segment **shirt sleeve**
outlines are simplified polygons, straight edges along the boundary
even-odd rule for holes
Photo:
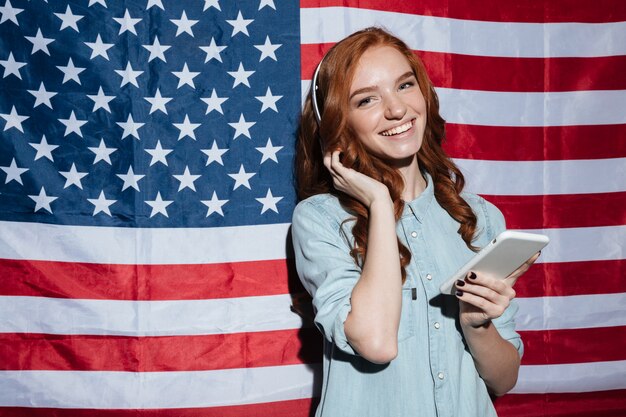
[[[524,346],[521,337],[515,330],[515,316],[520,308],[515,298],[501,316],[492,321],[502,338],[513,344],[521,357],[524,351]],[[506,229],[505,218],[499,209],[491,203],[481,198],[481,203],[485,216],[485,227],[490,241],[500,233]]]
[[[360,269],[350,255],[350,244],[343,235],[340,221],[331,217],[324,208],[304,200],[294,210],[292,225],[292,236],[297,270],[301,281],[312,297],[315,314],[315,324],[328,340],[333,343],[341,350],[351,354],[358,354],[350,345],[345,334],[344,323],[351,308],[350,300],[352,291],[360,276]]]

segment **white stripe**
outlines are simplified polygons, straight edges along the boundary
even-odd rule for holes
[[[520,308],[515,318],[516,330],[525,331],[591,328],[606,327],[626,326],[626,292],[616,294],[603,294],[551,297],[516,298],[517,302]]]
[[[526,127],[540,126],[601,125],[626,123],[626,90],[557,92],[497,92],[440,88],[436,88],[441,103],[440,110],[441,114],[448,123],[475,125]],[[302,104],[307,97],[311,80],[301,80]],[[610,140],[613,138],[602,138],[598,140]]]
[[[204,300],[148,301],[64,299],[20,296],[0,296],[0,333],[22,332],[31,333],[146,336],[181,335],[205,335],[295,329],[303,326],[302,318],[290,311],[291,295],[285,295]]]
[[[613,361],[609,362],[598,362],[550,365],[521,365],[517,384],[511,392],[516,394],[529,393],[541,394],[546,393],[562,393],[587,392],[626,389],[626,361]]]
[[[314,373],[319,372],[319,365],[290,365],[285,366],[186,372],[152,372],[60,371],[0,371],[0,406],[19,407],[29,407],[114,409],[189,408],[259,403],[307,398],[319,395],[319,387],[314,382]]]
[[[173,264],[216,263],[265,259],[285,259],[288,255],[288,224],[254,227],[202,229],[166,229],[142,229],[72,226],[0,221],[0,259],[17,259],[116,264]],[[536,230],[550,236],[551,242],[542,254],[539,262],[563,262],[625,259],[626,226],[600,227],[572,228]]]
[[[626,259],[626,225],[615,226],[572,228],[534,229],[527,229],[528,232],[546,234],[550,239],[550,243],[543,249],[540,257],[537,262],[556,263],[568,262],[614,260]]]
[[[301,8],[301,43],[306,44],[335,43],[354,32],[369,26],[380,26],[390,29],[413,49],[418,50],[473,55],[511,57],[588,57],[626,55],[626,22],[604,23],[518,23],[465,20],[342,7],[329,7],[325,8]]]
[[[544,195],[609,193],[626,191],[626,157],[606,159],[584,160],[515,161],[505,161],[458,159],[453,160],[461,170],[466,178],[467,190],[480,194],[493,195]],[[506,146],[515,147],[515,143]]]
[[[51,260],[73,262],[120,264],[204,264],[279,259],[284,259],[287,233],[290,224],[281,224],[212,228],[128,228],[73,226],[66,226],[0,221],[0,258],[42,260]]]
[[[143,336],[204,335],[296,329],[310,325],[290,311],[291,299],[289,295],[273,296],[236,298],[228,299],[169,301],[139,301],[60,299],[39,297],[7,296],[0,297],[0,333],[32,333]],[[626,293],[612,294],[557,297],[518,298],[519,311],[516,317],[517,331],[626,326]]]
[[[626,90],[557,92],[500,92],[436,88],[441,104],[440,114],[448,123],[497,126],[521,126],[526,127],[539,126],[601,125],[626,123]]]

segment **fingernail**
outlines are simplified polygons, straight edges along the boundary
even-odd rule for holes
[[[464,293],[462,293],[464,292],[460,290],[456,290],[455,294],[457,295],[455,296],[462,297]]]
[[[476,275],[473,271],[471,273],[470,271],[469,278],[472,279],[476,279],[477,276]]]
[[[456,286],[464,286],[465,284],[466,283],[462,280],[457,280],[456,284],[458,285]]]

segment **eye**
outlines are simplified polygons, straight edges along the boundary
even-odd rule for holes
[[[357,104],[357,107],[361,107],[366,105],[372,102],[372,98],[370,97],[366,97],[366,98],[359,100]]]
[[[409,81],[402,83],[399,88],[401,90],[407,89],[415,85],[416,84],[412,81]]]

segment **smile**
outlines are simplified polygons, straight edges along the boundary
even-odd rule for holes
[[[412,120],[406,123],[388,130],[386,130],[380,133],[381,135],[386,136],[390,136],[397,135],[403,133],[407,131],[413,126],[414,120]]]

